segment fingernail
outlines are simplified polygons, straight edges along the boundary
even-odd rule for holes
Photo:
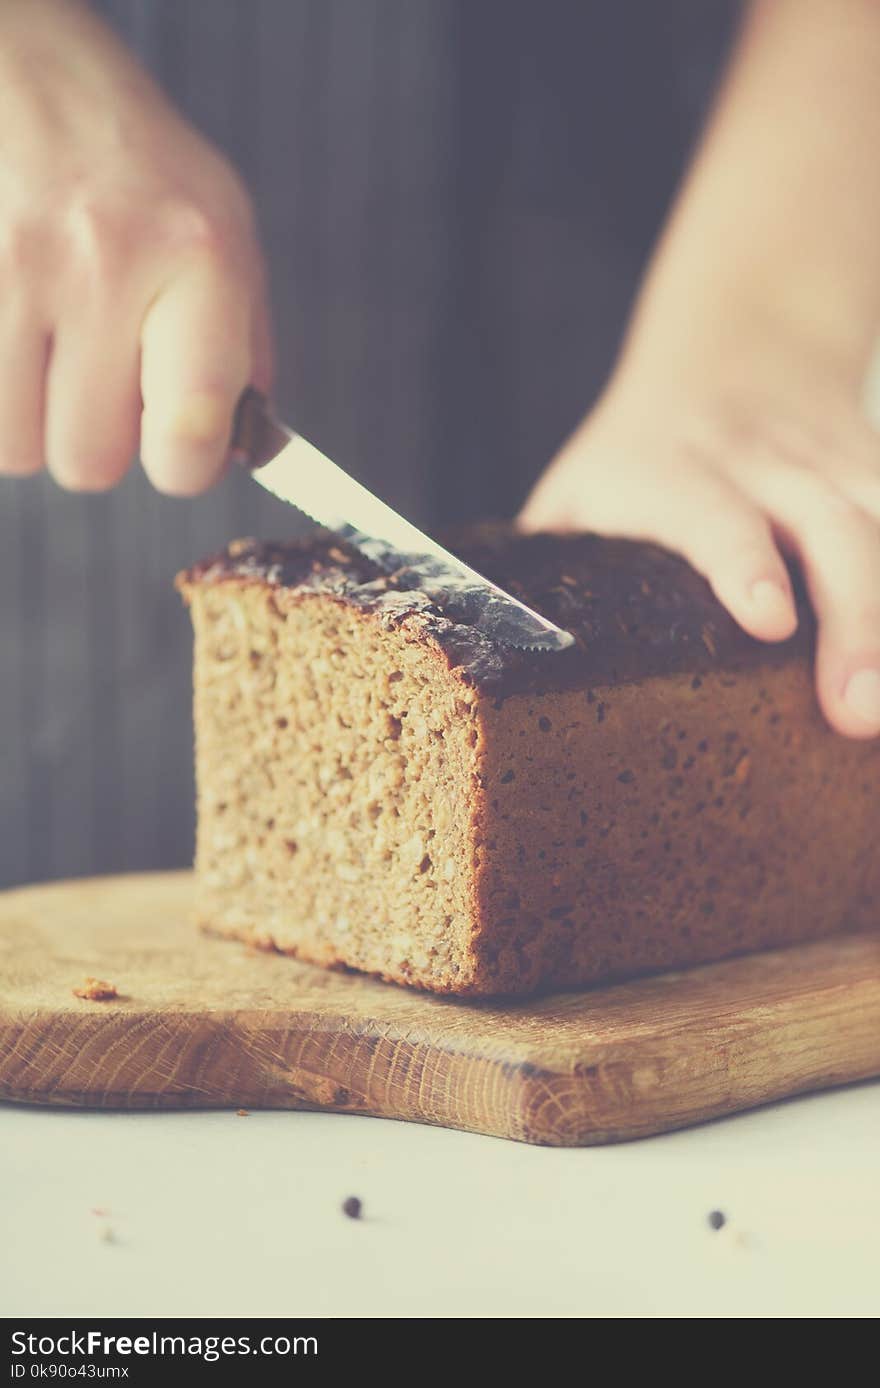
[[[849,709],[868,725],[880,727],[880,671],[873,669],[862,669],[851,676],[845,688],[844,698]]]

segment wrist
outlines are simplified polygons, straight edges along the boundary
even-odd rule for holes
[[[859,396],[880,334],[880,308],[875,312],[869,295],[856,305],[823,285],[816,287],[807,279],[768,273],[743,279],[721,273],[715,282],[682,279],[678,285],[647,285],[638,302],[615,369],[615,376],[665,381],[667,390],[679,381],[739,384],[740,380],[763,381],[768,392],[786,390],[790,378],[813,374],[825,387]]]

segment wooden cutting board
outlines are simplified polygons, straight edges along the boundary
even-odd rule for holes
[[[684,1126],[783,1097],[880,1074],[880,936],[849,937],[612,987],[508,1004],[465,1003],[419,994],[352,974],[330,972],[199,935],[190,924],[192,879],[189,873],[161,873],[50,884],[0,893],[0,1096],[8,1100],[94,1108],[270,1107],[327,1109],[425,1122],[555,1146],[617,1141]],[[112,1001],[85,1001],[73,995],[87,975],[114,983],[120,996]]]

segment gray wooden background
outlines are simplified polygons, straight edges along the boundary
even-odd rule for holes
[[[106,0],[99,5],[199,126],[225,148],[247,177],[259,208],[272,274],[280,359],[279,400],[300,428],[415,519],[430,524],[512,511],[547,458],[593,399],[607,370],[641,268],[696,129],[737,6],[730,0],[294,0]],[[0,884],[188,862],[193,848],[189,624],[171,584],[177,569],[240,534],[282,538],[292,527],[284,508],[238,477],[195,502],[162,499],[136,470],[115,493],[91,498],[62,494],[45,478],[0,483]]]

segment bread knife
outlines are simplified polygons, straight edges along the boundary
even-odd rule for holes
[[[441,608],[447,604],[495,641],[524,650],[559,652],[571,646],[575,638],[455,557],[364,487],[299,434],[277,419],[264,395],[249,387],[238,402],[229,456],[246,467],[260,485],[354,547],[386,574],[405,575],[405,587],[425,591]]]

